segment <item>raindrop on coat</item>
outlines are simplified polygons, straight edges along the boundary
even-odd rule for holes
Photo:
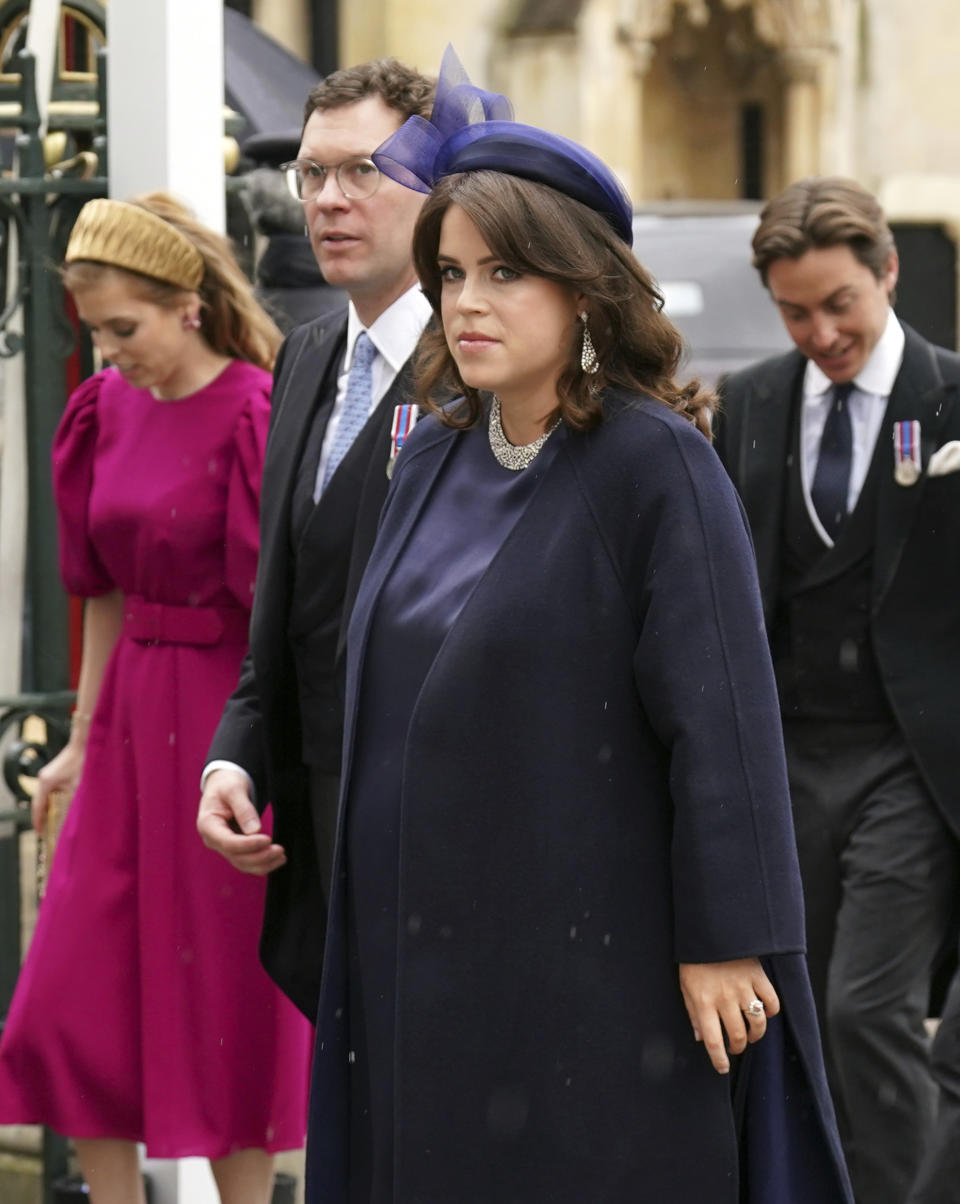
[[[659,1082],[668,1078],[672,1073],[674,1066],[675,1049],[670,1038],[662,1034],[654,1034],[645,1040],[642,1048],[640,1072],[643,1079],[649,1082]]]
[[[529,1100],[526,1090],[520,1085],[509,1085],[496,1088],[490,1095],[487,1108],[487,1129],[492,1138],[502,1140],[509,1140],[518,1137],[526,1126],[529,1113]]]
[[[887,1109],[896,1105],[898,1096],[897,1084],[889,1080],[882,1083],[878,1091],[878,1101],[881,1107]]]
[[[841,669],[846,672],[857,672],[859,665],[859,651],[856,643],[852,638],[847,638],[841,642],[839,650],[839,664]]]

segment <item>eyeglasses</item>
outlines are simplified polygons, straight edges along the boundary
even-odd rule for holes
[[[333,170],[338,186],[347,199],[364,199],[373,195],[379,187],[382,176],[373,159],[358,156],[347,159],[336,165],[322,165],[307,159],[300,159],[281,164],[279,169],[284,173],[290,193],[298,200],[303,202],[314,199],[323,191],[329,171]]]

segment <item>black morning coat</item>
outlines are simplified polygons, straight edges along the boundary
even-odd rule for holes
[[[960,835],[960,776],[957,769],[957,684],[960,679],[960,522],[960,472],[930,477],[927,472],[931,455],[947,442],[960,439],[960,355],[934,346],[903,323],[905,340],[903,360],[890,397],[874,453],[879,468],[870,623],[876,663],[896,721],[933,796],[954,832]],[[755,541],[761,592],[768,621],[772,621],[779,590],[780,553],[793,406],[799,402],[807,359],[796,349],[738,373],[726,380],[716,446],[744,503]],[[894,478],[894,422],[916,420],[920,422],[922,474],[914,484],[900,485]],[[824,560],[824,571],[845,567],[834,559]]]
[[[602,426],[584,436],[559,427],[560,448],[528,504],[454,623],[423,685],[410,723],[401,793],[393,1204],[850,1204],[849,1191],[825,1080],[804,958],[802,906],[777,705],[750,538],[735,492],[708,441],[687,420],[658,403],[611,392]],[[345,821],[365,646],[378,597],[455,439],[486,438],[485,426],[457,434],[430,418],[421,421],[400,456],[375,547],[360,589],[349,633],[343,789],[315,1057],[307,1172],[309,1204],[347,1204],[349,1035],[346,1031]],[[763,955],[783,1001],[783,1015],[752,1051],[731,1104],[731,1079],[717,1075],[692,1033],[678,986],[677,962],[708,962]]]
[[[323,624],[334,627],[331,643],[311,675],[327,695],[326,718],[311,735],[311,761],[327,774],[337,774],[340,760],[342,697],[337,664],[345,633],[338,628],[348,614],[374,539],[388,482],[386,475],[394,406],[409,399],[410,366],[401,371],[336,470],[318,503],[308,533],[295,554],[291,547],[291,507],[305,446],[321,406],[330,411],[346,340],[346,310],[294,328],[283,343],[275,366],[270,430],[262,479],[260,550],[248,652],[237,687],[227,703],[207,757],[239,763],[253,778],[259,806],[272,805],[274,837],[287,851],[287,864],[269,875],[260,953],[268,972],[311,1021],[315,1020],[326,915],[303,752],[297,671],[289,638],[291,615],[295,607],[302,625]]]

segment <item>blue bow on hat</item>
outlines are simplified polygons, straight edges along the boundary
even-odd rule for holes
[[[631,200],[611,170],[599,158],[575,142],[560,135],[514,121],[512,105],[506,97],[473,86],[453,49],[448,45],[443,58],[434,106],[429,121],[413,115],[373,153],[374,162],[383,173],[410,189],[427,193],[444,176],[472,170],[498,171],[548,185],[601,214],[629,247],[633,244]]]

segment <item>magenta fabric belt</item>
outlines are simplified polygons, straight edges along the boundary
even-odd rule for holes
[[[212,645],[220,643],[245,643],[248,637],[249,613],[240,608],[230,608],[168,605],[148,601],[138,596],[126,596],[124,604],[124,634],[137,642],[196,645]]]

